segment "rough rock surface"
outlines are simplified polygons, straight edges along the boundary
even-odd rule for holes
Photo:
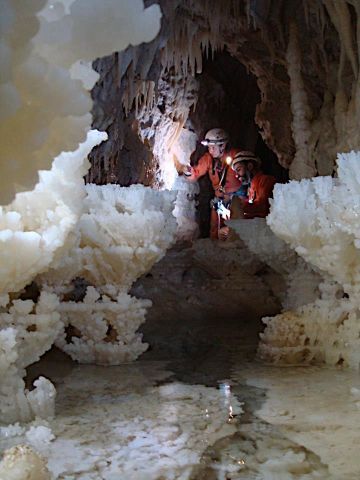
[[[113,145],[99,147],[92,157],[93,169],[92,178],[102,183],[109,173],[101,172],[105,149],[109,154],[110,170],[118,174],[119,164],[128,169],[127,153],[123,149],[123,138],[138,134],[142,136],[143,129],[154,129],[158,124],[153,120],[159,114],[179,122],[179,126],[194,130],[200,137],[204,132],[205,124],[212,116],[211,109],[214,101],[232,103],[231,97],[226,92],[227,87],[233,92],[238,88],[244,102],[235,117],[231,110],[222,118],[225,124],[240,125],[234,135],[241,140],[244,124],[246,129],[255,121],[262,137],[284,167],[289,168],[295,156],[295,148],[302,148],[302,140],[296,115],[303,111],[310,130],[307,140],[315,171],[323,175],[332,173],[337,149],[341,146],[343,151],[359,145],[359,137],[351,126],[356,110],[355,100],[357,87],[356,45],[351,38],[358,15],[357,9],[342,1],[329,1],[325,5],[307,1],[302,2],[259,1],[240,4],[232,0],[221,2],[221,6],[207,1],[179,0],[175,2],[160,0],[146,4],[160,3],[164,15],[159,36],[149,44],[130,48],[120,54],[116,53],[110,58],[97,60],[96,65],[101,77],[93,92],[94,106],[94,126],[104,124],[105,111],[107,127]],[[205,58],[225,48],[237,64],[242,64],[256,80],[257,88],[246,88],[245,84],[232,85],[233,75],[207,88],[206,99],[210,106],[193,125],[184,123],[189,113],[186,83],[194,76],[200,84],[200,95],[192,95],[191,102],[194,110],[201,95],[201,83],[209,83]],[[159,158],[155,157],[151,160],[139,143],[137,161],[132,163],[130,176],[138,181],[159,184],[162,180],[162,171],[157,171]],[[179,77],[183,78],[184,94],[176,96],[177,104],[173,105],[173,96],[167,86],[177,88]],[[290,39],[290,31],[294,32],[295,57],[287,55]],[[296,178],[307,173],[301,163],[289,173]],[[245,138],[251,148],[256,144],[255,131],[249,131]],[[147,176],[139,173],[143,160],[151,173]],[[291,70],[291,58],[296,58],[300,67],[298,71]],[[120,99],[129,118],[119,127],[124,115]],[[114,181],[122,182],[124,173],[120,173]],[[103,97],[110,84],[109,99]],[[293,93],[301,91],[301,95],[296,99]],[[343,20],[337,23],[336,14]],[[151,144],[145,143],[145,147],[151,148]],[[167,110],[171,104],[171,113]]]

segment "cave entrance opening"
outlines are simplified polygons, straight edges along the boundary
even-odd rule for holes
[[[225,50],[203,59],[203,71],[197,77],[199,84],[198,98],[196,108],[192,110],[189,116],[189,127],[195,131],[199,139],[204,138],[205,132],[214,127],[221,127],[229,133],[231,146],[237,148],[253,151],[262,161],[262,168],[265,173],[275,176],[276,180],[281,183],[288,180],[288,171],[279,164],[276,154],[267,146],[262,137],[258,126],[255,122],[256,106],[261,101],[260,93],[255,76],[248,72],[244,65],[235,58],[225,49]],[[208,178],[204,177],[199,180],[200,185],[199,206],[199,219],[200,235],[206,238],[209,234],[210,215],[209,202],[213,195],[212,187]],[[191,162],[196,164],[199,159],[207,149],[199,143],[197,149],[193,152]]]

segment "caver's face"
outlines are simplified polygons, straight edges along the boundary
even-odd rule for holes
[[[244,177],[246,174],[247,169],[245,163],[239,162],[235,164],[234,169],[235,172],[237,177]]]
[[[256,163],[252,161],[248,161],[246,167],[247,169],[250,174],[251,175],[255,174],[254,173]]]
[[[226,146],[226,144],[222,144],[220,145],[208,145],[208,150],[210,154],[213,158],[219,158],[224,154]]]

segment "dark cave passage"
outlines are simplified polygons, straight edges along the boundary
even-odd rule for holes
[[[196,133],[198,140],[196,147],[191,156],[191,164],[196,165],[199,159],[208,149],[199,143],[204,137],[206,132],[212,128],[218,127],[224,129],[230,135],[230,141],[227,148],[236,148],[253,152],[262,160],[262,171],[266,174],[274,176],[279,183],[285,183],[288,179],[288,170],[280,165],[276,155],[265,143],[255,122],[256,107],[260,102],[260,93],[255,76],[248,72],[244,66],[225,50],[203,58],[203,71],[196,78],[199,83],[198,97],[195,106],[191,111],[185,127]],[[200,190],[198,202],[198,220],[201,238],[209,236],[210,214],[209,203],[214,194],[211,184],[207,176],[199,179]]]
[[[219,127],[227,131],[230,136],[230,147],[238,148],[252,151],[261,158],[263,171],[276,177],[277,181],[282,183],[288,180],[288,171],[279,164],[276,156],[263,140],[259,128],[255,122],[256,107],[260,102],[260,93],[255,76],[248,72],[245,67],[225,50],[203,59],[203,72],[196,77],[200,84],[196,107],[191,111],[186,125],[194,130],[200,140],[204,137],[205,133],[212,128]],[[205,147],[198,145],[198,149],[193,153],[193,161],[197,160],[198,156],[204,153]]]

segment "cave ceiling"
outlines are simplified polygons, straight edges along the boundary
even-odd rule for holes
[[[207,0],[145,0],[145,7],[158,2],[163,15],[160,33],[152,42],[118,52],[94,62],[94,67],[100,74],[100,80],[92,91],[94,127],[108,130],[110,141],[98,147],[92,154],[92,167],[88,180],[103,184],[115,177],[120,184],[141,183],[161,187],[162,151],[157,146],[156,132],[162,132],[162,141],[170,149],[184,127],[194,131],[200,137],[204,132],[187,123],[190,113],[196,110],[201,83],[204,79],[202,64],[223,50],[243,66],[255,79],[258,91],[251,93],[255,107],[253,119],[264,142],[277,157],[279,164],[290,171],[290,178],[332,174],[337,149],[341,146],[344,151],[359,142],[358,138],[348,141],[335,120],[339,95],[342,100],[342,110],[349,110],[358,70],[356,36],[359,8],[358,2],[295,0],[252,0],[241,2],[233,0],[214,2]],[[136,166],[136,161],[129,163],[125,145],[130,136],[140,137],[138,158],[145,166]],[[297,128],[312,130],[305,140],[293,130]],[[291,31],[295,56],[289,54]],[[296,90],[301,90],[302,99],[297,103]],[[303,168],[305,154],[309,157],[308,164]],[[293,74],[288,66],[293,57]],[[125,171],[120,164],[125,156]]]

